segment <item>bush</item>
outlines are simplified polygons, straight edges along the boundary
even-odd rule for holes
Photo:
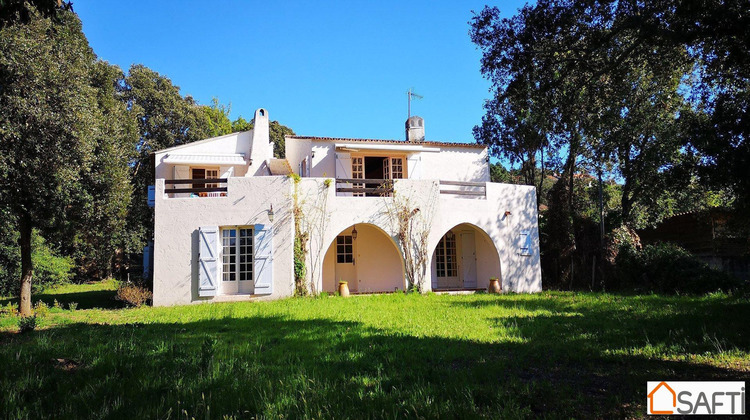
[[[35,330],[37,323],[36,315],[28,316],[19,318],[18,325],[19,333],[23,333]]]
[[[131,283],[122,283],[117,290],[116,299],[125,303],[126,305],[134,307],[140,307],[152,299],[152,292],[142,286]]]
[[[32,241],[33,252],[32,253],[32,261],[34,272],[34,277],[32,283],[37,291],[41,291],[44,287],[60,284],[69,283],[73,275],[72,271],[74,267],[73,259],[69,257],[59,256],[56,253],[46,242],[42,236],[35,232]]]
[[[37,301],[33,308],[34,314],[34,316],[44,317],[48,315],[50,311],[49,306],[44,302],[40,300],[41,301]]]
[[[4,306],[0,305],[0,316],[8,316],[13,317],[18,315],[18,304],[16,303],[9,302]]]
[[[696,294],[712,292],[720,290],[726,292],[734,290],[741,286],[741,282],[728,274],[711,268],[704,262],[679,246],[669,243],[659,243],[652,245],[646,245],[639,251],[630,247],[623,247],[617,256],[616,263],[616,270],[622,286],[640,291],[650,291],[662,293],[689,293]]]
[[[32,283],[33,291],[38,292],[48,285],[67,283],[72,279],[74,264],[71,258],[62,256],[44,240],[38,231],[34,230],[32,240],[32,261],[34,272]],[[14,229],[0,234],[0,296],[7,295],[17,295],[21,277],[20,250],[18,246],[18,232]],[[0,221],[4,221],[0,216]]]

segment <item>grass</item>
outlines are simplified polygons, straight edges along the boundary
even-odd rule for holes
[[[350,418],[411,417],[490,418],[645,417],[646,380],[744,380],[750,370],[750,299],[717,294],[701,297],[628,296],[586,293],[545,293],[534,295],[389,295],[288,299],[272,302],[211,304],[166,308],[114,309],[80,309],[110,306],[109,299],[97,304],[93,297],[114,296],[111,284],[58,289],[39,296],[44,299],[79,299],[78,311],[53,309],[41,321],[40,330],[24,334],[15,334],[15,319],[0,319],[0,411],[5,418],[122,418],[321,417]]]

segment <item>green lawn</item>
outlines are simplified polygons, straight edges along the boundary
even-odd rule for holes
[[[4,418],[207,418],[264,416],[268,418],[331,417],[339,418],[422,417],[645,417],[646,380],[746,380],[750,369],[750,299],[720,295],[701,297],[629,296],[579,293],[546,293],[534,295],[375,295],[345,299],[334,297],[279,300],[274,302],[213,304],[165,308],[117,309],[111,284],[68,287],[43,294],[43,300],[79,301],[78,311],[54,309],[42,320],[40,330],[25,334],[15,334],[15,318],[0,319],[0,409]]]

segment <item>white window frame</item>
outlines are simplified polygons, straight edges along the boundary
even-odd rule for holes
[[[459,270],[458,268],[457,247],[457,237],[452,231],[448,231],[440,240],[436,249],[436,276],[439,278],[457,278]]]
[[[193,174],[195,170],[204,170],[204,179],[218,179],[219,175],[220,167],[193,167],[191,166],[189,171],[190,175],[190,179],[195,179]],[[192,189],[193,188],[211,188],[218,188],[219,185],[215,183],[206,183],[204,184],[191,184]]]
[[[255,245],[254,240],[254,226],[222,226],[220,230],[221,250],[220,254],[221,268],[221,282],[254,281],[255,273],[254,249]],[[235,241],[234,245],[225,243],[225,232],[230,232],[235,231]],[[225,250],[233,248],[235,259],[234,263],[225,260],[226,255]],[[248,235],[244,237],[240,236],[243,230],[247,231]],[[249,245],[241,241],[242,238],[249,240]],[[241,261],[243,256],[248,257],[250,260]],[[246,278],[241,278],[244,273]],[[243,263],[245,266],[243,271],[242,267]],[[232,280],[232,274],[235,274]],[[243,253],[243,246],[245,252]]]
[[[336,264],[354,264],[354,241],[352,235],[339,235],[336,239]],[[339,260],[343,258],[343,262]]]
[[[352,179],[364,179],[364,156],[357,155],[351,156],[352,170]],[[352,188],[365,188],[365,184],[361,183],[352,184]],[[355,192],[351,195],[359,197],[364,197],[366,193],[362,192]]]

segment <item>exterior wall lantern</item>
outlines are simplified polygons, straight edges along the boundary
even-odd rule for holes
[[[357,239],[358,231],[356,229],[356,225],[355,225],[352,231],[352,239],[355,240]]]
[[[274,221],[274,213],[272,203],[270,207],[270,208],[267,214],[268,214],[268,218],[271,223]]]

